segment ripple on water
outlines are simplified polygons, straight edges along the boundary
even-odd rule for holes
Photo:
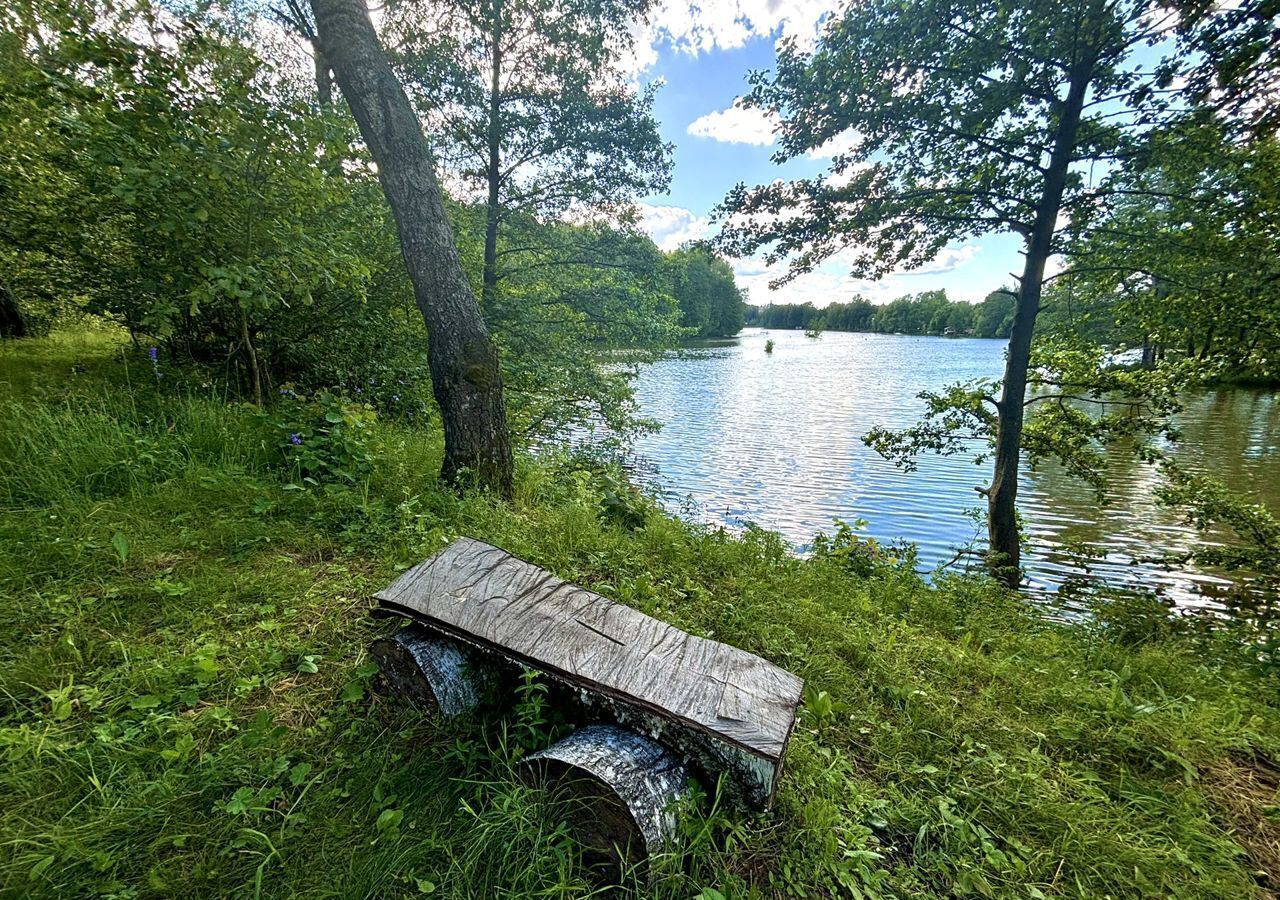
[[[860,438],[874,426],[903,427],[915,421],[923,408],[918,393],[957,381],[1002,374],[1004,341],[829,333],[814,341],[797,332],[748,329],[733,345],[682,350],[642,369],[636,387],[641,413],[663,423],[663,430],[638,440],[636,466],[642,477],[656,479],[667,505],[680,511],[692,500],[694,516],[737,528],[751,522],[777,530],[801,550],[835,518],[867,520],[867,534],[882,540],[905,538],[918,543],[922,565],[932,567],[948,560],[975,536],[975,526],[969,512],[982,504],[973,487],[986,481],[988,470],[963,457],[924,457],[916,473],[903,473],[865,446]],[[1202,591],[1230,584],[1224,578],[1186,566],[1169,571],[1139,560],[1158,550],[1189,548],[1197,537],[1176,515],[1154,503],[1155,471],[1125,453],[1107,456],[1112,502],[1101,506],[1088,488],[1050,464],[1022,474],[1019,497],[1032,548],[1027,563],[1030,582],[1049,591],[1080,572],[1067,559],[1065,544],[1079,542],[1104,554],[1090,568],[1124,584],[1158,587],[1183,604],[1205,604]],[[1207,392],[1191,399],[1181,420],[1185,440],[1173,451],[1188,468],[1212,474],[1274,506],[1280,506],[1280,411],[1272,393],[1238,388]],[[769,337],[777,344],[771,355],[762,348]]]

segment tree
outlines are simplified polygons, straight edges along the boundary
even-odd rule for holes
[[[784,43],[775,74],[756,73],[747,102],[781,116],[779,163],[838,139],[852,140],[853,149],[835,155],[829,176],[755,188],[738,185],[723,202],[722,246],[739,257],[764,250],[766,262],[790,261],[790,277],[807,271],[841,250],[862,278],[922,265],[950,241],[1006,230],[1022,236],[1025,249],[1000,397],[990,399],[994,417],[993,475],[981,492],[987,497],[989,568],[1011,587],[1020,581],[1016,497],[1032,343],[1050,256],[1059,248],[1060,219],[1097,200],[1088,178],[1090,163],[1123,161],[1133,150],[1132,139],[1169,109],[1177,59],[1163,56],[1153,67],[1134,59],[1136,48],[1154,46],[1177,16],[1136,0],[1040,0],[1019,4],[973,0],[872,0],[850,6],[830,21],[812,53]]]
[[[670,290],[680,308],[682,326],[694,330],[699,337],[724,337],[737,334],[743,326],[744,316],[742,295],[736,285],[732,268],[707,247],[695,244],[670,253],[665,263],[669,272]]]
[[[461,263],[435,172],[435,161],[409,100],[386,59],[363,0],[311,0],[321,47],[378,168],[378,175],[397,224],[402,252],[429,335],[428,358],[434,393],[442,415],[445,443],[442,478],[457,484],[471,473],[483,484],[509,496],[512,486],[513,463],[497,348],[489,333]]]
[[[525,266],[508,273],[493,306],[485,310],[488,319],[499,324],[494,333],[501,349],[509,419],[515,435],[532,442],[561,439],[573,430],[606,427],[610,438],[624,440],[652,424],[640,418],[631,387],[639,363],[655,360],[660,349],[674,345],[688,330],[680,328],[680,310],[671,295],[664,256],[648,236],[596,223],[588,226],[556,222],[522,222],[521,231],[536,236],[549,264],[541,265],[542,254],[529,256]],[[484,221],[485,209],[475,205],[464,210],[469,222],[459,229],[473,284],[478,282],[482,230],[473,226]],[[592,247],[589,258],[578,257],[578,251]]]
[[[1149,365],[1159,353],[1174,352],[1217,363],[1234,372],[1273,378],[1280,376],[1276,354],[1280,349],[1280,306],[1275,299],[1280,269],[1280,141],[1267,134],[1245,142],[1225,132],[1219,120],[1200,113],[1153,134],[1140,161],[1111,177],[1116,189],[1086,217],[1080,216],[1070,230],[1082,235],[1066,247],[1076,288],[1076,303],[1096,310],[1095,320],[1078,324],[1102,328],[1102,335],[1114,342],[1141,343],[1147,348]]]
[[[1280,126],[1280,106],[1277,102],[1277,77],[1280,73],[1280,4],[1273,0],[1238,0],[1229,4],[1211,0],[1174,0],[1173,5],[1182,15],[1177,39],[1199,59],[1189,72],[1188,83],[1199,105],[1213,108],[1232,128],[1256,137],[1274,134]]]
[[[371,178],[331,179],[317,161],[338,153],[310,109],[279,86],[270,69],[254,51],[209,20],[151,19],[148,6],[115,8],[110,14],[94,2],[24,2],[25,17],[6,37],[0,57],[0,135],[14,152],[0,157],[0,211],[6,224],[0,248],[7,283],[42,327],[67,311],[89,311],[124,325],[134,338],[218,367],[259,403],[272,375],[273,354],[292,353],[308,332],[367,320],[351,311],[364,308],[366,283],[385,266],[387,217]]]
[[[16,301],[6,283],[0,280],[0,337],[15,338],[26,337],[28,332],[25,319]]]
[[[637,93],[622,71],[621,61],[630,48],[631,25],[648,7],[650,0],[442,0],[393,7],[390,26],[399,39],[399,61],[412,95],[449,165],[461,179],[461,189],[483,196],[486,210],[482,272],[482,303],[488,310],[506,273],[520,269],[528,252],[545,248],[538,242],[541,232],[520,226],[562,217],[571,210],[581,212],[618,207],[647,194],[663,192],[670,181],[671,146],[663,143],[652,115],[653,87]]]
[[[328,108],[333,103],[333,74],[328,61],[321,50],[313,15],[302,0],[282,0],[281,5],[272,5],[270,9],[274,17],[306,43],[311,52],[313,60],[313,74],[315,85],[317,102],[321,108]]]
[[[975,335],[979,337],[996,338],[1007,338],[1011,330],[1017,292],[1007,288],[1002,288],[988,294],[980,304],[975,314],[974,325]]]

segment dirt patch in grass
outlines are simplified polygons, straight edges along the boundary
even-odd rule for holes
[[[1280,899],[1280,764],[1260,754],[1233,756],[1222,762],[1206,767],[1203,772],[1206,790],[1227,819],[1236,839],[1246,851],[1265,896]]]

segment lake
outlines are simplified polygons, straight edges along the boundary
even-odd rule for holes
[[[917,473],[903,473],[862,444],[861,436],[874,426],[904,427],[917,420],[923,409],[917,393],[974,377],[1001,377],[1005,341],[826,332],[816,341],[797,331],[747,329],[736,339],[677,351],[641,370],[635,387],[642,414],[663,423],[662,430],[638,439],[632,465],[642,479],[656,485],[668,507],[698,520],[737,528],[749,522],[778,531],[802,552],[819,530],[831,531],[832,518],[867,520],[866,535],[882,540],[907,539],[918,544],[923,569],[946,562],[979,531],[970,514],[983,503],[973,486],[987,482],[990,468],[962,457],[922,456]],[[1053,591],[1077,571],[1063,552],[1068,543],[1082,543],[1104,554],[1091,568],[1114,581],[1159,589],[1183,605],[1207,605],[1229,582],[1222,576],[1188,567],[1170,571],[1134,560],[1155,552],[1189,547],[1197,537],[1175,512],[1156,506],[1153,495],[1157,472],[1118,449],[1108,457],[1111,494],[1107,505],[1100,505],[1089,488],[1053,466],[1023,472],[1018,502],[1032,543],[1025,563],[1032,588]],[[1184,439],[1171,451],[1190,470],[1212,474],[1274,508],[1280,508],[1280,407],[1273,392],[1246,388],[1224,388],[1193,395],[1180,419]],[[777,344],[771,355],[763,348],[768,338]]]

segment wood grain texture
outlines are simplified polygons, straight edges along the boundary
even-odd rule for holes
[[[699,638],[593,592],[562,581],[550,573],[490,545],[462,537],[435,556],[409,570],[376,597],[386,608],[554,675],[570,683],[685,728],[694,729],[756,757],[775,773],[781,764],[801,695],[802,679],[750,653],[712,640]]]

